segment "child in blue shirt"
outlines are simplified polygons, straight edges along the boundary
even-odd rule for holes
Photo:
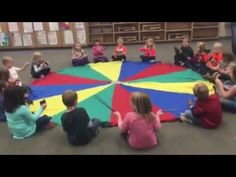
[[[38,111],[33,114],[31,113],[29,109],[26,105],[25,94],[24,90],[19,86],[9,86],[4,92],[4,105],[6,112],[7,123],[11,133],[13,134],[13,138],[18,139],[23,139],[31,136],[44,128],[50,127],[50,129],[53,125],[50,121],[50,117],[49,117],[45,115],[41,117],[40,116],[46,108],[48,104],[44,103],[39,107]]]

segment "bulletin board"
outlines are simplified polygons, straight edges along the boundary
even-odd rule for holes
[[[75,42],[79,42],[84,46],[88,45],[87,23],[83,22],[0,22],[0,49],[9,49],[44,48],[56,48],[71,47]]]

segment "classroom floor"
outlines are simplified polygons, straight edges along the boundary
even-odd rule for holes
[[[130,149],[120,136],[118,128],[101,129],[100,134],[88,145],[81,147],[74,147],[69,144],[61,127],[57,127],[51,130],[47,130],[30,138],[23,140],[15,140],[11,138],[6,123],[0,123],[0,154],[99,154],[117,154],[115,155],[124,154],[236,154],[236,119],[234,114],[228,113],[224,113],[223,117],[224,117],[222,125],[217,130],[208,130],[192,126],[188,124],[178,122],[164,123],[163,122],[161,131],[158,136],[161,144],[156,148],[146,151],[137,151]],[[49,61],[51,68],[55,71],[70,65],[70,61],[69,61],[71,50],[69,49],[54,49],[50,50],[38,50],[44,53],[45,58]],[[165,62],[171,62],[174,54],[173,46],[179,46],[179,44],[177,43],[165,43],[157,45],[157,54],[159,59]],[[33,50],[28,50],[26,51],[0,51],[0,56],[9,55],[14,58],[16,67],[22,65],[27,61],[31,61],[31,57]],[[129,53],[128,55],[130,60],[137,60],[139,56],[137,49],[140,45],[129,45],[128,48]],[[224,48],[226,52],[231,52],[231,42],[228,38],[220,41],[224,44]],[[32,79],[29,77],[30,69],[20,75],[25,83],[29,83]],[[107,56],[111,56],[113,51],[113,46],[108,46],[106,50]],[[211,47],[214,41],[207,42],[207,46]],[[85,50],[91,55],[91,51],[89,48]],[[196,44],[195,42],[191,45],[195,48]]]

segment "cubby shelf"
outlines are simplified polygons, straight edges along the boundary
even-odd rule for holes
[[[109,34],[110,39],[109,44],[115,44],[118,37],[122,37],[129,38],[129,36],[138,39],[132,42],[126,41],[123,42],[128,44],[133,43],[144,43],[146,38],[151,37],[156,37],[155,41],[159,42],[176,41],[180,41],[186,34],[191,38],[189,39],[198,40],[196,39],[203,40],[208,40],[212,39],[213,40],[218,38],[219,22],[111,22],[108,26],[104,26],[104,28],[109,28],[113,29],[111,33],[102,33],[96,34],[90,33],[91,40],[88,42],[93,43],[94,38],[96,38],[96,35],[100,35],[99,38],[103,44],[103,39],[106,38],[106,42],[104,44],[106,44],[108,39],[107,35]],[[94,28],[94,25],[90,25],[88,22],[88,29]],[[96,24],[99,29],[102,25]]]

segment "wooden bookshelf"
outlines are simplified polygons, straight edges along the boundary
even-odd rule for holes
[[[219,25],[217,22],[194,22],[193,25],[193,34],[192,39],[197,40],[202,40],[213,39],[217,39],[218,35]]]
[[[95,39],[99,39],[104,44],[115,44],[118,37],[124,37],[124,43],[130,44],[131,43],[143,43],[147,38],[152,37],[156,41],[160,42],[173,41],[181,41],[183,37],[188,36],[194,40],[203,40],[218,39],[219,22],[105,22],[88,22],[89,36],[89,44],[93,44]]]

